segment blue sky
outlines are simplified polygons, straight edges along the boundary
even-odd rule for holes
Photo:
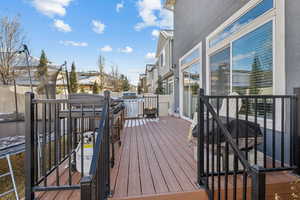
[[[106,71],[109,72],[112,64],[118,65],[120,72],[126,74],[132,82],[136,84],[138,74],[144,71],[145,64],[154,62],[153,56],[156,49],[157,35],[159,29],[172,29],[172,14],[162,8],[162,0],[55,0],[11,0],[7,1],[1,1],[0,16],[12,16],[20,15],[20,19],[28,42],[27,42],[33,56],[39,56],[42,49],[44,49],[49,59],[57,64],[61,64],[66,60],[69,64],[74,60],[78,70],[86,70],[97,69],[97,59],[99,54],[103,55],[106,60]]]

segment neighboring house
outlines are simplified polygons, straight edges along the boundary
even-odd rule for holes
[[[83,88],[85,92],[93,93],[92,92],[94,83],[97,82],[99,86],[101,82],[100,77],[100,73],[95,71],[90,71],[86,72],[77,72],[77,77],[78,81],[79,89]],[[113,77],[110,76],[112,75],[105,74],[104,77],[104,81],[103,90],[108,90],[112,91],[113,89]],[[67,89],[67,83],[65,73],[61,73],[61,76],[57,79],[59,79],[57,82],[57,87],[63,90]]]
[[[147,64],[146,67],[146,75],[147,85],[147,89],[148,93],[155,93],[156,87],[157,89],[158,72],[157,65],[151,64]]]
[[[204,88],[206,93],[212,95],[227,95],[233,92],[241,94],[255,94],[250,91],[256,91],[256,94],[291,94],[294,87],[300,87],[299,75],[300,71],[300,39],[299,34],[300,2],[293,0],[248,0],[243,1],[229,0],[166,0],[165,7],[174,11],[174,39],[173,62],[176,66],[175,77],[179,77],[179,81],[175,85],[175,110],[179,110],[182,118],[191,119],[196,109],[196,96],[198,88]]]
[[[174,79],[173,72],[172,57],[173,37],[173,31],[171,30],[162,30],[164,31],[160,31],[159,37],[157,45],[156,56],[158,72],[158,75],[161,77],[164,90],[164,94],[172,95],[173,97],[174,85]]]
[[[147,74],[140,74],[139,77],[139,84],[140,92],[143,93],[148,93],[147,82]]]
[[[39,64],[39,58],[33,57],[29,57],[28,64],[25,55],[21,54],[17,55],[12,64],[12,66],[10,70],[15,73],[14,74],[15,80],[17,85],[24,86],[30,86],[32,82],[32,87],[36,87],[39,85],[40,81],[38,77],[36,76],[37,68]],[[58,70],[59,70],[59,66],[53,63],[49,63],[51,64],[48,64],[48,72],[50,75],[55,75]],[[30,78],[31,76],[31,82],[30,84]],[[2,84],[1,80],[0,84]],[[29,75],[30,72],[30,76]]]

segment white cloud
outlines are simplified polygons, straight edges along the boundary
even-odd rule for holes
[[[142,21],[135,25],[135,30],[139,31],[140,30],[147,27],[155,26],[163,28],[172,28],[173,26],[173,21],[172,12],[169,11],[163,8],[161,1],[162,0],[138,0],[137,5],[139,13],[140,19],[141,17]]]
[[[66,9],[69,5],[72,0],[32,0],[32,5],[40,12],[45,15],[52,17],[56,15],[63,16],[66,14]]]
[[[120,11],[124,6],[124,2],[120,2],[122,3],[117,3],[116,6],[116,11],[119,12],[120,12]]]
[[[124,47],[126,48],[120,49],[120,52],[125,53],[132,53],[133,52],[133,48],[132,48],[128,46]]]
[[[88,46],[88,43],[84,42],[80,42],[70,41],[66,40],[68,41],[60,41],[59,43],[64,45],[67,46],[73,46],[80,47],[84,47]]]
[[[55,28],[59,31],[64,32],[71,32],[72,30],[72,28],[67,24],[63,22],[65,21],[61,20],[55,19],[53,24]]]
[[[159,36],[159,30],[155,29],[152,31],[152,36],[157,37]]]
[[[154,52],[150,52],[146,54],[145,58],[147,59],[151,59],[151,60],[155,58],[155,53]]]
[[[245,54],[238,54],[233,57],[233,62],[237,62],[241,60],[246,59],[253,58],[255,56],[255,52],[253,51]]]
[[[106,45],[100,49],[102,52],[111,52],[113,50],[111,46],[110,45]]]
[[[97,33],[100,34],[104,33],[104,32],[106,25],[99,20],[92,20],[92,30]]]

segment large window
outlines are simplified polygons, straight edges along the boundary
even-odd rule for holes
[[[210,94],[215,95],[227,95],[233,92],[243,95],[258,94],[273,94],[273,77],[274,73],[273,62],[273,39],[274,19],[273,14],[268,17],[263,17],[262,15],[273,8],[274,6],[273,0],[262,0],[257,3],[252,5],[247,12],[228,25],[223,30],[218,32],[213,35],[208,37],[209,46],[208,47],[208,76],[208,83]]]

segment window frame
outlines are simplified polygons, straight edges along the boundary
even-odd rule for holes
[[[262,15],[258,17],[242,28],[237,32],[212,47],[209,47],[209,42],[211,38],[212,38],[222,30],[242,16],[248,11],[259,4],[263,0],[252,0],[234,14],[214,31],[210,35],[206,37],[206,92],[209,96],[210,92],[210,56],[227,47],[230,46],[230,91],[232,91],[232,43],[267,23],[270,21],[273,21],[273,94],[286,94],[285,81],[285,76],[281,76],[285,73],[285,57],[284,26],[284,2],[281,0],[273,0],[274,7]]]
[[[202,84],[204,76],[203,77],[202,63],[202,59],[200,58],[203,58],[202,53],[202,42],[200,42],[197,44],[180,58],[179,61],[179,87],[180,103],[179,110],[181,118],[182,118],[188,121],[192,121],[193,120],[189,118],[184,116],[183,111],[183,71],[190,66],[198,62],[199,62],[199,80],[198,85],[199,83],[199,88],[202,88]],[[182,66],[182,61],[190,55],[197,49],[198,49],[199,53],[199,57],[194,59],[190,62],[183,65]]]
[[[273,22],[273,95],[282,95],[286,94],[285,57],[285,1],[279,0],[273,0],[274,7],[262,15],[258,17],[243,27],[237,32],[231,35],[211,48],[209,45],[209,41],[217,34],[224,29],[229,25],[233,23],[254,7],[264,0],[251,0],[235,13],[231,17],[218,27],[210,34],[206,38],[206,91],[205,89],[207,95],[210,95],[210,77],[211,73],[210,68],[210,56],[220,51],[229,46],[230,46],[230,91],[232,91],[232,43],[267,23],[271,21]],[[271,127],[273,121],[269,119],[267,121],[267,127]],[[276,130],[280,130],[280,123],[276,123]],[[258,123],[263,124],[263,119],[258,118]],[[277,116],[275,120],[280,121],[281,116]],[[279,105],[276,104],[276,109],[278,110]]]

